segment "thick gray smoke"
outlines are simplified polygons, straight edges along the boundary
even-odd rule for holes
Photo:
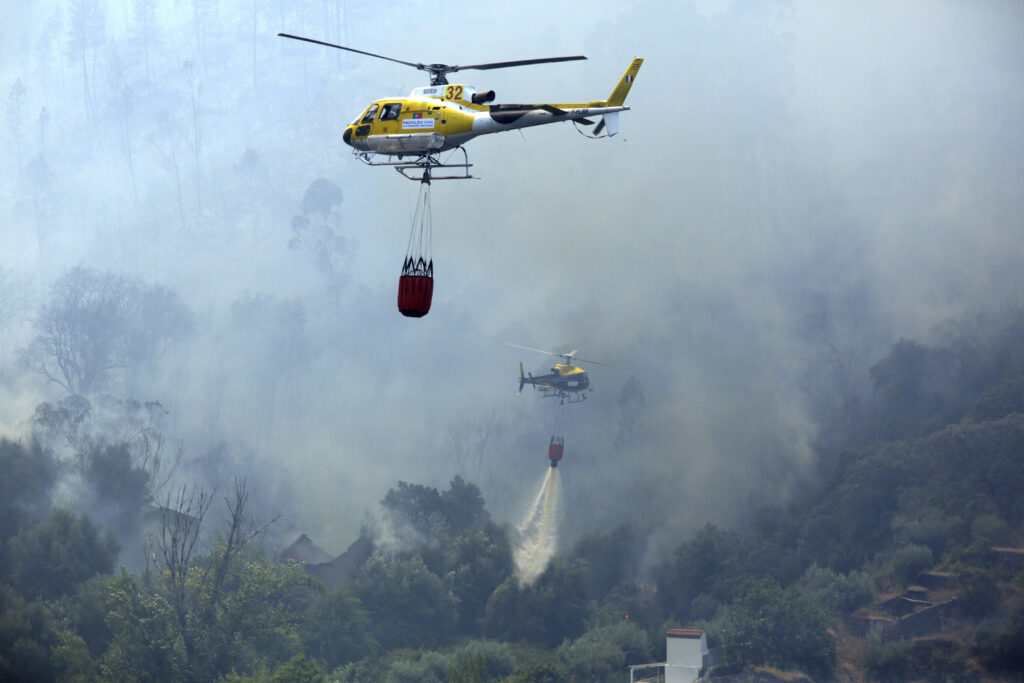
[[[864,371],[899,337],[925,338],[932,325],[968,311],[1018,304],[1024,271],[1024,91],[1024,8],[1017,2],[521,3],[394,3],[385,15],[368,2],[73,2],[6,3],[0,11],[0,81],[5,107],[0,184],[0,421],[5,431],[21,431],[38,401],[60,398],[60,388],[20,369],[15,356],[33,337],[32,319],[58,277],[74,266],[128,274],[175,291],[194,314],[195,333],[105,388],[110,394],[162,402],[171,436],[187,446],[180,476],[226,480],[239,473],[259,482],[267,505],[285,512],[281,534],[303,531],[336,552],[353,539],[365,514],[398,479],[443,487],[457,473],[479,483],[494,515],[510,522],[534,492],[554,424],[554,407],[529,391],[515,397],[518,362],[543,373],[550,359],[508,349],[503,342],[567,351],[629,369],[591,368],[593,395],[567,410],[561,479],[567,536],[630,519],[649,531],[655,555],[704,522],[735,523],[752,502],[783,500],[810,475],[820,409],[835,392],[863,392]],[[396,64],[277,38],[279,31],[328,40],[406,60],[458,64],[583,53],[586,62],[456,74],[505,102],[567,102],[605,98],[633,56],[645,57],[617,137],[590,142],[566,124],[478,139],[468,149],[478,179],[433,187],[435,284],[433,311],[421,320],[404,320],[395,309],[396,287],[417,188],[386,168],[367,168],[348,155],[339,134],[369,101],[426,83],[421,73]],[[837,377],[831,355],[838,348],[849,361],[847,375]]]

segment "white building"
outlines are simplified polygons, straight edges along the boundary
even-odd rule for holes
[[[645,681],[664,681],[664,683],[691,683],[699,679],[706,669],[710,665],[706,634],[702,630],[692,629],[669,629],[666,634],[666,662],[630,666],[630,683],[641,683]],[[662,671],[640,673],[645,669],[661,669]]]

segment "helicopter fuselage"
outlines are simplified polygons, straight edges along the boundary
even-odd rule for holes
[[[520,376],[520,391],[524,385],[529,384],[544,392],[546,396],[560,396],[564,398],[568,394],[581,392],[589,388],[589,378],[586,371],[576,365],[559,363],[552,368],[550,374],[535,376]]]
[[[447,84],[416,88],[408,96],[378,100],[370,104],[359,117],[343,131],[343,141],[359,152],[397,156],[436,153],[458,148],[470,140],[481,135],[565,121],[583,121],[592,116],[604,116],[610,133],[617,132],[617,112],[629,110],[624,106],[610,106],[607,101],[561,104],[487,104],[493,97],[493,92],[478,93],[471,85]]]

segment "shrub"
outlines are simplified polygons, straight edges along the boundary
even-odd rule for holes
[[[896,550],[893,555],[891,563],[894,576],[904,585],[909,583],[922,571],[934,565],[934,559],[931,549],[926,546],[916,545],[907,545]]]
[[[870,679],[882,683],[899,683],[908,679],[912,668],[908,645],[904,643],[886,643],[872,637],[869,641],[869,646],[866,663],[866,669]]]

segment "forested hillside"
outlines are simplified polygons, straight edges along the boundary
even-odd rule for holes
[[[512,557],[515,529],[493,520],[476,485],[456,477],[445,490],[398,481],[382,500],[381,527],[363,529],[376,548],[344,585],[329,590],[298,562],[279,562],[261,542],[267,520],[256,520],[244,481],[226,494],[186,486],[160,504],[148,492],[157,471],[139,466],[142,443],[113,431],[75,439],[90,410],[81,397],[35,410],[33,440],[2,442],[3,617],[0,623],[0,672],[5,680],[199,680],[492,681],[625,680],[627,666],[664,657],[664,630],[672,625],[705,628],[724,658],[714,673],[724,676],[753,665],[801,671],[819,680],[1018,676],[1024,663],[1024,568],[1006,548],[1024,547],[1024,411],[1024,338],[1019,334],[1024,316],[1015,313],[933,347],[902,339],[870,369],[875,392],[857,411],[848,444],[820,450],[820,471],[791,504],[749,509],[748,523],[732,530],[708,524],[652,567],[644,564],[642,529],[625,526],[578,538],[529,585],[517,579]],[[907,637],[859,628],[915,582],[942,577],[942,616],[924,636]],[[58,472],[71,467],[108,504],[102,520],[53,505]],[[147,546],[146,561],[135,570],[116,569],[123,543]]]
[[[807,0],[589,0],[585,2],[445,0],[0,0],[0,681],[626,681],[630,665],[664,660],[667,629],[703,629],[718,660],[712,676],[831,680],[1003,680],[1023,677],[1024,440],[1024,3],[938,0],[862,3]],[[562,117],[549,103],[602,102],[638,58],[618,125],[579,121],[464,139],[453,122],[414,134],[465,142],[445,160],[469,162],[473,180],[432,178],[429,213],[420,184],[353,152],[342,133],[378,105],[378,116],[428,85],[430,64],[462,65],[449,84],[491,98],[472,115],[489,128],[522,112]],[[435,283],[429,315],[410,320],[396,306],[405,252],[425,239]],[[535,389],[557,359],[575,359],[572,397]]]

